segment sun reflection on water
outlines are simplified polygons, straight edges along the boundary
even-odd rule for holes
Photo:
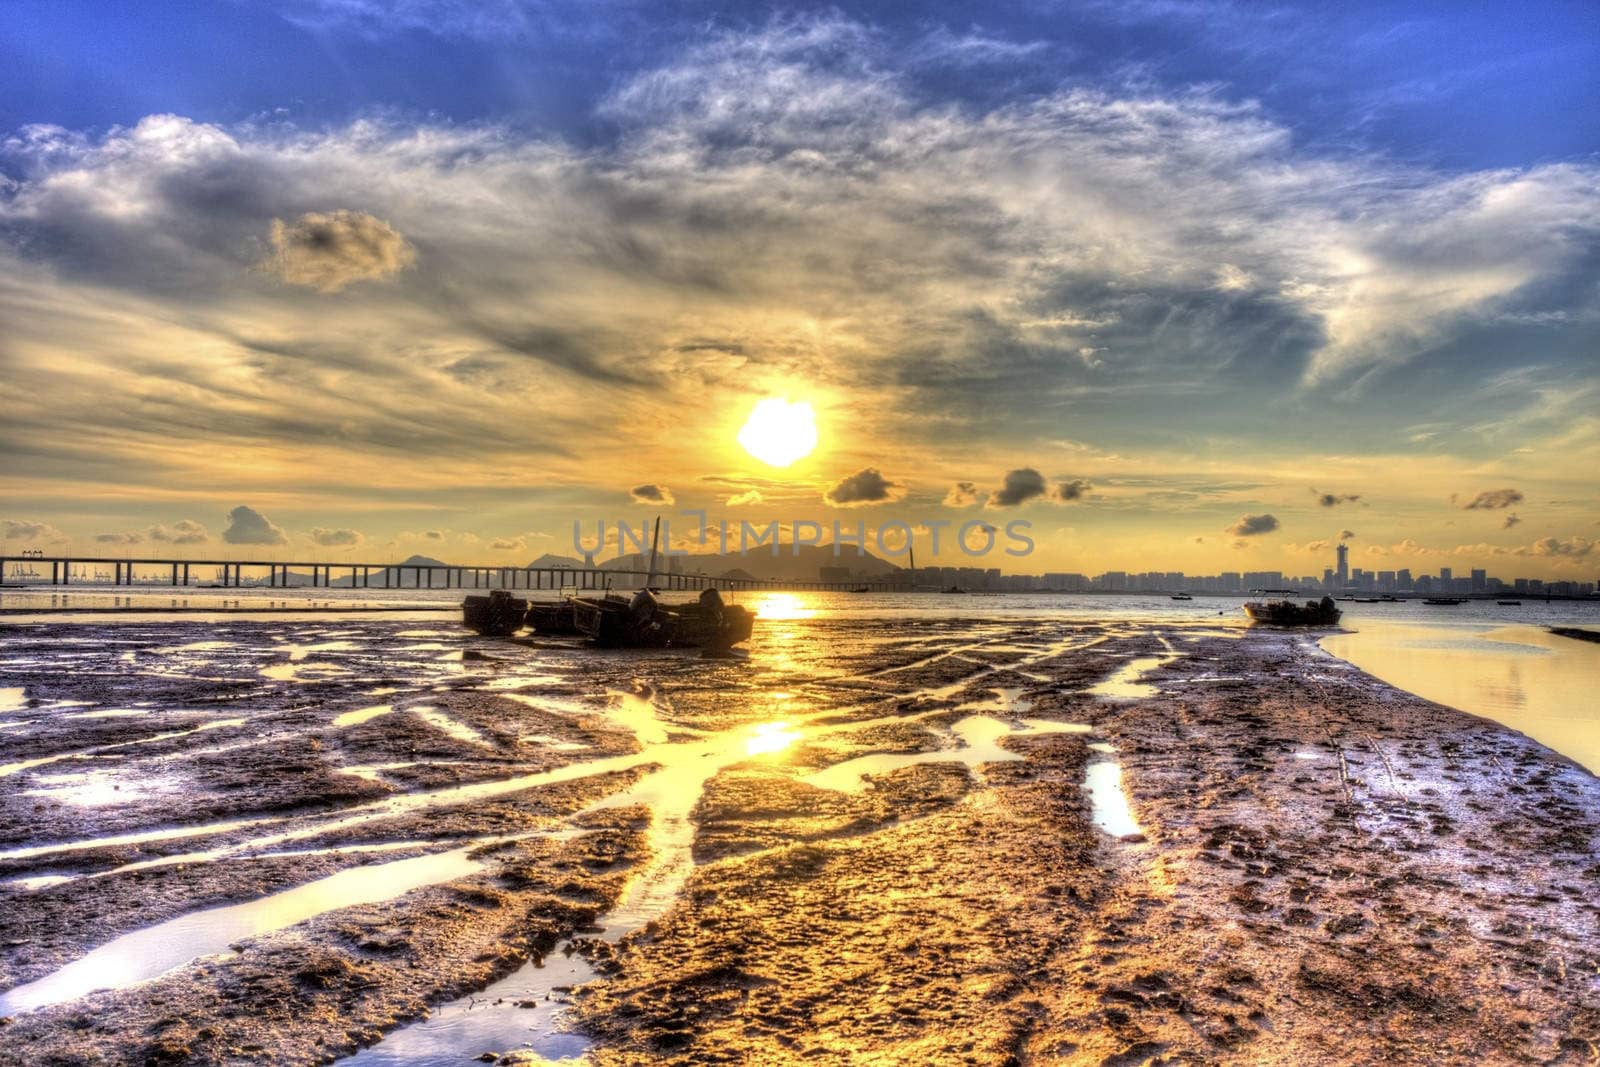
[[[816,610],[808,606],[802,598],[794,594],[786,593],[772,593],[766,595],[758,603],[756,609],[757,618],[767,620],[791,620],[812,618],[817,614]]]
[[[783,751],[800,738],[801,734],[798,730],[794,730],[788,722],[780,721],[755,725],[745,745],[746,753],[751,756],[769,754]]]

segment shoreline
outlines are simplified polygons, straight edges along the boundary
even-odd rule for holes
[[[1179,625],[1004,622],[897,629],[833,622],[838,639],[810,645],[800,623],[772,640],[802,641],[799,666],[772,668],[524,649],[440,630],[436,639],[376,621],[362,639],[288,631],[264,651],[191,649],[205,687],[151,675],[174,708],[208,695],[251,710],[251,724],[154,742],[150,716],[53,718],[55,736],[3,733],[25,763],[96,738],[210,784],[180,828],[199,834],[61,850],[151,816],[172,829],[170,804],[158,795],[114,813],[35,806],[12,783],[35,786],[44,766],[0,778],[0,891],[13,905],[1,931],[4,984],[18,988],[122,933],[323,876],[478,841],[478,872],[251,938],[227,961],[181,968],[140,986],[16,1015],[0,1029],[0,1063],[40,1062],[35,1053],[210,1064],[251,1045],[276,1063],[324,1063],[570,939],[605,981],[586,985],[566,1014],[594,1037],[595,1063],[751,1058],[896,1056],[929,1062],[1191,1058],[1237,1062],[1374,1059],[1459,1063],[1569,1056],[1600,1036],[1594,896],[1600,780],[1506,726],[1416,698],[1363,673],[1301,634]],[[726,749],[686,811],[694,868],[675,905],[618,942],[582,936],[673,843],[649,817],[659,798],[573,818],[604,796],[628,797],[697,736],[738,741],[772,714],[780,710],[796,736],[771,754]],[[1085,769],[1114,760],[1142,833],[1118,839],[1096,828]],[[1000,747],[1021,759],[952,762],[960,723],[1011,722]],[[107,662],[141,661],[186,623],[108,631]],[[420,684],[356,726],[334,727],[397,668]],[[843,792],[807,784],[807,777],[873,753],[880,774]],[[1100,696],[1136,660],[1153,695]],[[117,684],[60,678],[50,700],[88,699]],[[486,799],[441,807],[426,792],[464,788]],[[624,777],[550,778],[594,760]],[[315,739],[316,748],[251,743],[248,734]],[[450,649],[486,651],[492,662],[425,659]],[[486,840],[567,827],[573,839]],[[378,856],[342,851],[362,842],[405,846]],[[67,874],[74,880],[27,890],[14,880]],[[338,770],[356,761],[375,769],[368,778]]]

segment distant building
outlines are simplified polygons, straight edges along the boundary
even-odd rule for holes
[[[1348,546],[1342,543],[1336,546],[1336,565],[1335,569],[1336,587],[1341,589],[1349,585],[1348,552]]]

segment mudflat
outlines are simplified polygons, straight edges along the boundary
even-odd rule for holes
[[[442,624],[294,620],[13,626],[0,640],[0,1063],[322,1063],[399,1048],[417,1019],[479,1009],[472,992],[523,975],[577,973],[533,997],[483,1005],[495,1024],[383,1062],[527,1061],[578,1053],[597,1063],[717,1062],[1096,1063],[1592,1063],[1600,1052],[1600,780],[1518,733],[1396,691],[1319,650],[1311,635],[1203,624],[972,617],[959,619],[777,619],[762,622],[745,661],[708,661],[673,653],[616,653],[479,639]]]

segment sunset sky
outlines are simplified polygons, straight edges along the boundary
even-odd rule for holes
[[[1343,536],[1354,566],[1596,579],[1600,563],[1600,13],[1589,3],[1286,5],[1177,0],[813,5],[423,0],[246,0],[152,4],[11,0],[0,20],[0,542],[5,550],[382,560],[419,551],[455,562],[517,563],[570,548],[572,525],[698,508],[735,522],[1031,521],[1034,555],[989,563],[1018,571],[1277,569],[1319,575]],[[752,407],[771,397],[812,405],[817,448],[785,468],[762,463],[737,440]]]

